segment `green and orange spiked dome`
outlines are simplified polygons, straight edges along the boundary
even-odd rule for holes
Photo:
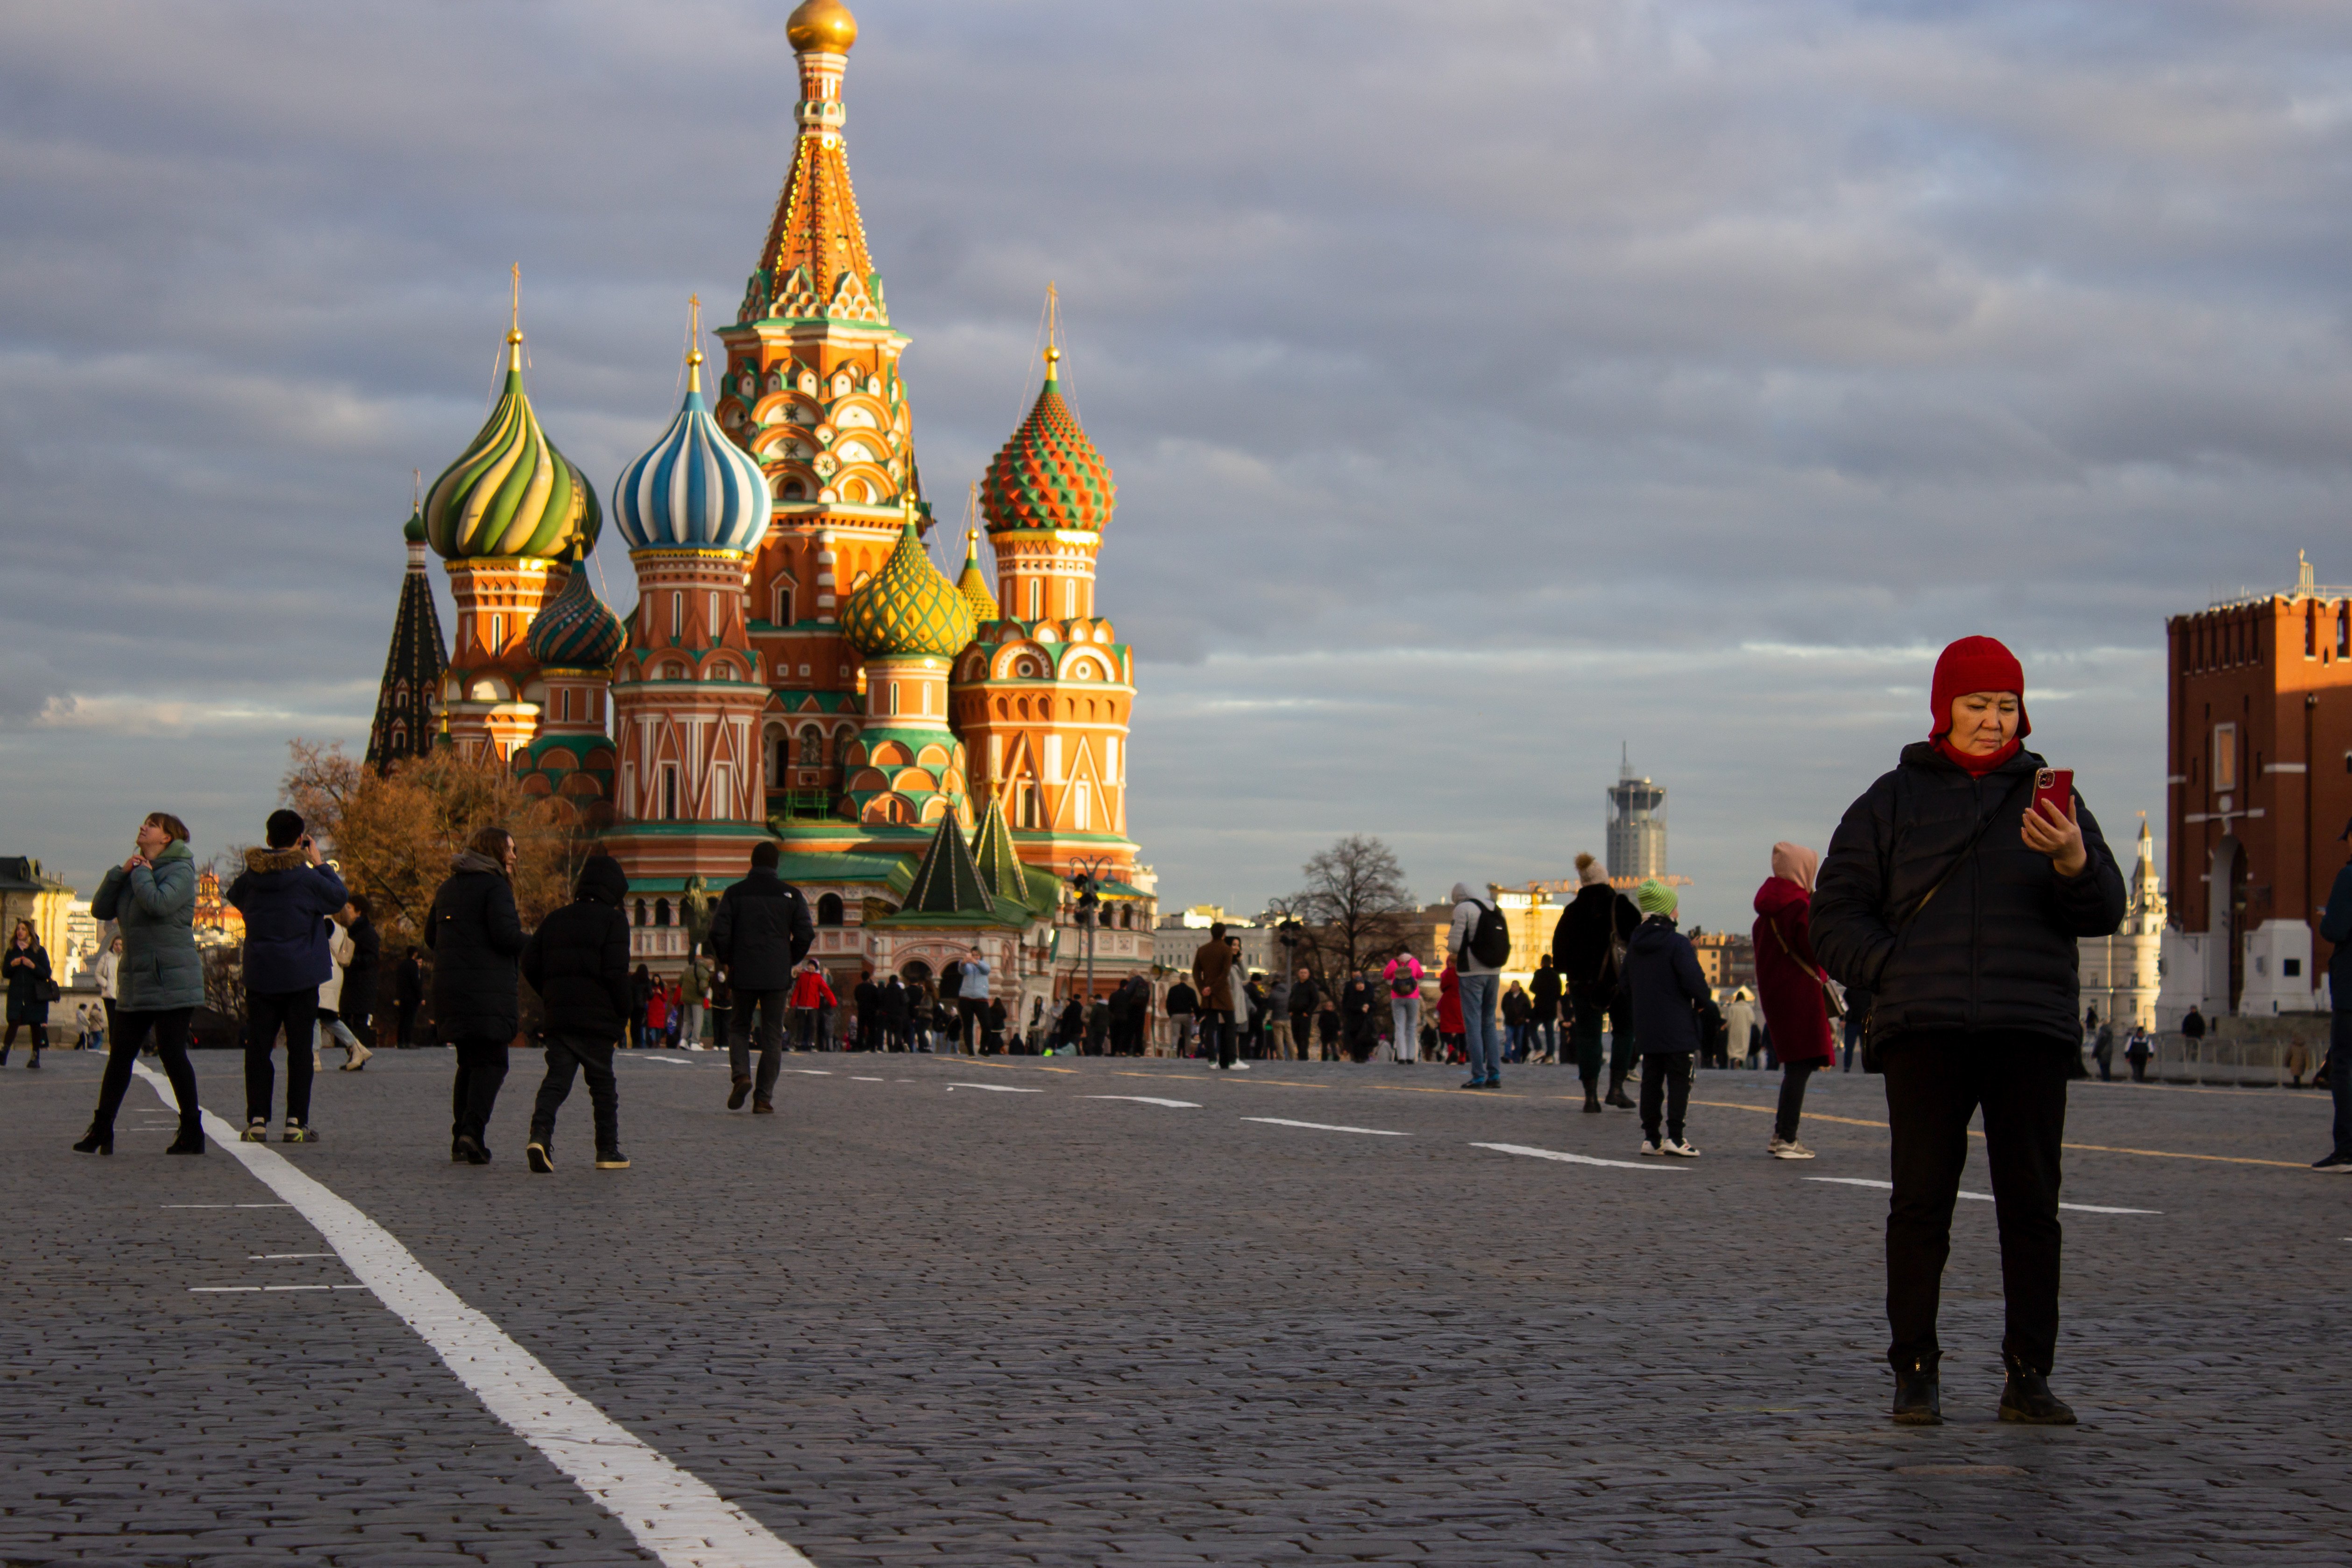
[[[1058,382],[1059,347],[1050,346],[1045,351],[1047,369],[1044,388],[1027,417],[991,462],[980,489],[981,510],[991,533],[1013,530],[1100,531],[1112,517],[1116,493],[1110,468],[1088,439],[1062,395]]]
[[[576,546],[583,553],[594,545],[603,521],[594,490],[577,467],[557,450],[542,430],[523,387],[520,328],[508,334],[509,360],[503,390],[486,424],[462,455],[436,479],[423,500],[423,521],[430,546],[446,560],[518,559],[560,560]]]
[[[866,657],[924,656],[950,659],[971,644],[978,629],[971,603],[933,564],[910,519],[904,524],[899,541],[881,570],[851,595],[842,616],[843,633]]]

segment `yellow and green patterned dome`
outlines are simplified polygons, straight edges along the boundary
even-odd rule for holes
[[[955,584],[971,605],[977,622],[983,624],[1002,619],[1000,608],[982,574],[978,555],[979,531],[971,530],[967,531],[968,547],[967,559]]]
[[[530,558],[558,561],[576,547],[584,553],[596,541],[603,520],[593,485],[546,437],[524,390],[521,369],[521,334],[519,329],[509,332],[509,363],[503,391],[488,421],[464,453],[436,479],[425,497],[422,520],[432,549],[446,560]]]
[[[843,616],[843,633],[865,656],[877,657],[921,655],[951,659],[971,642],[977,631],[977,619],[969,599],[936,568],[919,540],[911,518],[903,527],[900,539],[883,568],[850,596]]]

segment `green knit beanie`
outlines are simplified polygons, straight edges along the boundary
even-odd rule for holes
[[[1634,902],[1644,916],[1675,914],[1678,908],[1678,896],[1673,889],[1656,879],[1647,879],[1638,885],[1634,892]]]

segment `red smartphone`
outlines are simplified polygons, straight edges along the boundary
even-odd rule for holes
[[[2072,817],[2074,789],[2074,770],[2046,768],[2038,771],[2035,776],[2033,794],[2030,808],[2038,808],[2044,801],[2051,805],[2061,818]]]

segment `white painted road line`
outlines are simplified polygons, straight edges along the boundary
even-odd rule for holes
[[[1031,1093],[1045,1092],[1042,1089],[1024,1088],[991,1083],[977,1083],[951,1082],[945,1087],[950,1091],[957,1088],[979,1089],[995,1092]]]
[[[237,1129],[207,1111],[205,1128],[215,1142],[317,1228],[361,1281],[420,1335],[491,1412],[625,1524],[639,1543],[669,1568],[814,1568],[807,1558],[578,1395],[484,1314],[466,1304],[381,1226],[268,1146],[236,1142]],[[177,1108],[166,1080],[139,1063],[136,1068],[166,1104]]]
[[[1321,1123],[1267,1117],[1243,1117],[1242,1121],[1314,1130],[1384,1136],[1410,1136],[1402,1131]]]
[[[304,1252],[300,1253],[269,1254],[266,1255],[248,1255],[248,1260],[267,1260],[298,1258],[312,1258],[331,1257],[336,1256],[331,1252]]]
[[[1126,1095],[1091,1095],[1083,1097],[1093,1100],[1108,1100],[1136,1102],[1171,1108],[1182,1108],[1198,1109],[1202,1107],[1197,1102],[1191,1102],[1175,1100],[1144,1096]]]
[[[1607,1159],[1514,1144],[1475,1142],[1469,1146],[1518,1155],[1585,1165],[1652,1171],[1688,1169],[1683,1165],[1657,1161],[1625,1161]]]
[[[829,1069],[794,1069],[786,1070],[806,1076],[835,1076]]]
[[[644,1056],[625,1058],[635,1060],[688,1067],[695,1065],[675,1058],[660,1056]]]
[[[284,1203],[266,1204],[170,1204],[159,1205],[165,1209],[242,1209],[294,1206]],[[234,1138],[226,1142],[236,1142]]]
[[[852,1075],[851,1081],[885,1082],[889,1080],[877,1077],[869,1077]]]
[[[2116,1215],[2160,1215],[2165,1212],[2138,1208],[2084,1205],[2062,1202],[2057,1206],[2063,1210]],[[1808,1181],[1864,1187],[1892,1191],[1892,1182],[1860,1178],[1814,1176],[1803,1178]],[[1962,1190],[1956,1194],[1960,1199],[1990,1203],[1996,1201],[1993,1194]]]

